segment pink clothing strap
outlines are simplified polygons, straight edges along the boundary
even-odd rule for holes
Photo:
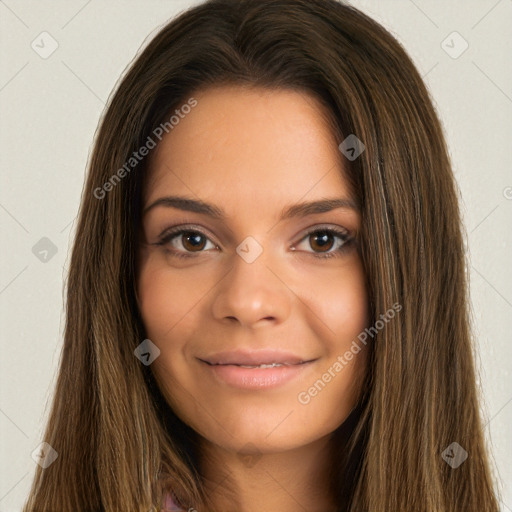
[[[170,494],[169,492],[164,495],[162,512],[186,512],[184,509],[179,506],[173,498],[171,492]]]

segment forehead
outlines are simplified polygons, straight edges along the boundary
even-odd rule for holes
[[[328,114],[323,105],[314,97],[305,93],[286,89],[270,89],[223,86],[204,90],[191,95],[198,103],[162,139],[152,155],[145,191],[145,204],[164,194],[183,194],[215,199],[215,202],[240,208],[251,203],[275,203],[276,209],[284,202],[301,199],[310,193],[316,197],[339,195],[349,197],[348,183],[343,178],[343,160],[338,148],[339,143],[328,122]]]

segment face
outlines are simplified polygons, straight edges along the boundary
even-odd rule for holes
[[[198,104],[164,137],[153,153],[143,199],[144,212],[137,278],[138,303],[148,337],[161,352],[150,366],[166,399],[177,415],[210,443],[238,452],[250,442],[263,453],[297,448],[329,435],[344,421],[356,403],[366,363],[366,347],[342,365],[340,360],[367,325],[367,296],[364,273],[355,238],[362,220],[343,174],[343,156],[315,98],[295,91],[217,87],[193,95]],[[300,208],[296,205],[332,200],[327,206]]]

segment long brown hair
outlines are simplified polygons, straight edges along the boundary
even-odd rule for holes
[[[463,240],[456,187],[441,126],[424,83],[404,49],[383,27],[352,6],[333,0],[211,0],[183,13],[164,27],[134,61],[111,98],[96,136],[78,219],[67,284],[66,323],[58,380],[44,440],[58,452],[58,459],[45,469],[38,467],[24,511],[146,511],[159,506],[163,488],[169,485],[183,506],[211,512],[213,508],[204,492],[195,433],[175,416],[162,397],[150,371],[133,353],[145,337],[135,295],[137,236],[140,225],[141,195],[148,158],[126,165],[160,125],[197,90],[221,83],[306,91],[327,106],[340,142],[353,133],[365,144],[365,151],[355,160],[347,162],[348,176],[360,200],[362,216],[361,254],[367,275],[372,323],[396,303],[402,306],[398,321],[390,322],[372,338],[367,381],[357,408],[340,428],[333,455],[332,484],[339,501],[339,510],[355,512],[498,512],[498,507],[482,431],[469,324],[467,281]],[[467,459],[456,469],[441,456],[454,441],[468,453]]]

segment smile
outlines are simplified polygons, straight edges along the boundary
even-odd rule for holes
[[[213,364],[200,359],[203,367],[215,381],[221,385],[250,390],[260,390],[276,388],[292,381],[298,377],[303,373],[305,369],[313,363],[313,360],[294,363],[279,363],[275,362],[256,364],[219,363]]]

